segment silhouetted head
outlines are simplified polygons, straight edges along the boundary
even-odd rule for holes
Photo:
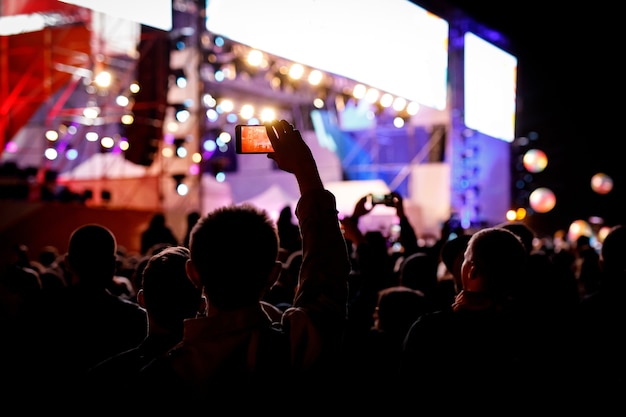
[[[535,232],[531,228],[525,224],[520,222],[511,222],[513,223],[506,222],[498,226],[509,230],[519,237],[528,253],[532,252],[534,245]]]
[[[192,230],[190,241],[190,256],[196,275],[190,272],[191,277],[198,280],[204,289],[210,305],[226,310],[244,307],[258,303],[263,293],[276,278],[273,274],[280,270],[280,265],[277,261],[279,245],[277,230],[272,220],[265,211],[250,204],[243,204],[218,208],[199,220]]]
[[[453,277],[456,289],[456,291],[460,291],[462,289],[461,274],[461,268],[463,261],[465,251],[471,235],[464,234],[445,242],[441,249],[440,257],[447,269]]]
[[[71,234],[66,258],[69,269],[81,284],[99,288],[105,288],[110,282],[114,276],[116,265],[116,240],[112,232],[107,228],[98,224],[87,224],[78,228]]]
[[[479,230],[471,236],[466,249],[462,268],[463,290],[486,293],[496,298],[502,299],[512,296],[523,278],[526,271],[528,254],[524,245],[519,237],[511,231],[501,227],[493,227]]]
[[[172,246],[165,248],[148,259],[142,275],[141,295],[138,294],[138,300],[146,309],[151,318],[167,327],[182,326],[183,319],[195,317],[202,299],[202,293],[201,288],[197,288],[187,276],[186,265],[190,253],[187,248],[180,246]]]
[[[618,225],[611,228],[611,229],[603,241],[600,256],[602,268],[604,271],[610,274],[626,274],[626,226],[622,225]]]
[[[437,263],[430,254],[419,252],[410,255],[402,261],[399,273],[399,280],[401,285],[421,291],[428,296],[433,292],[437,284]]]
[[[403,337],[406,333],[411,325],[417,318],[428,310],[429,306],[424,294],[421,291],[402,286],[396,286],[383,289],[378,292],[377,306],[374,315],[375,328]]]
[[[150,228],[160,228],[165,226],[166,222],[165,215],[162,213],[156,213],[151,217],[150,222]]]

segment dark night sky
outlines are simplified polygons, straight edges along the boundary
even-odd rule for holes
[[[619,22],[619,12],[610,10],[605,1],[558,6],[553,3],[536,0],[509,2],[490,0],[448,0],[448,4],[459,9],[477,21],[504,34],[511,42],[511,52],[518,57],[518,99],[517,136],[525,136],[532,131],[539,133],[534,145],[547,153],[549,160],[547,169],[533,178],[538,185],[551,187],[557,196],[557,206],[550,213],[535,215],[529,221],[538,231],[548,233],[558,229],[566,229],[573,220],[600,216],[610,225],[625,221],[626,165],[620,146],[626,136],[621,127],[626,116],[621,101],[624,94],[624,75],[618,54],[623,50],[623,22]],[[606,195],[598,195],[590,189],[591,175],[602,171],[614,179],[614,190]],[[415,2],[428,9],[428,2]]]

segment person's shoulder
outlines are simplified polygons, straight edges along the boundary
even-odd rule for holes
[[[106,359],[89,369],[88,373],[88,377],[94,379],[119,377],[133,371],[137,371],[141,368],[140,364],[143,357],[141,350],[137,347],[119,353]]]
[[[440,333],[451,326],[452,326],[455,319],[452,312],[448,310],[439,310],[427,312],[419,316],[408,329],[408,334]]]

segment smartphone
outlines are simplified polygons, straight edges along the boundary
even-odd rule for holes
[[[241,154],[261,154],[274,152],[271,142],[267,134],[266,127],[263,125],[236,125],[235,130],[235,137],[236,153]]]
[[[371,194],[371,201],[372,205],[376,205],[381,204],[393,207],[394,205],[394,196],[391,194]]]

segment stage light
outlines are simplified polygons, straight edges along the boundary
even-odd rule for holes
[[[96,75],[94,80],[97,86],[101,88],[106,88],[110,87],[113,78],[110,72],[106,70],[103,70]]]
[[[548,161],[547,155],[542,150],[536,149],[529,149],[523,156],[523,164],[526,170],[532,173],[538,173],[543,171],[547,167]]]
[[[58,132],[54,130],[47,130],[45,134],[46,139],[50,141],[51,142],[58,140],[59,136]]]
[[[185,73],[184,69],[180,68],[178,69],[172,69],[170,75],[176,85],[180,88],[185,88],[187,85],[187,77]]]
[[[309,75],[308,77],[308,81],[311,85],[316,86],[318,86],[322,81],[324,76],[322,72],[318,70],[312,70]]]
[[[188,186],[185,184],[183,182],[187,175],[183,174],[173,174],[172,177],[174,179],[175,183],[175,190],[179,195],[183,196],[187,194],[188,192]]]
[[[185,138],[176,138],[173,143],[175,151],[176,156],[180,158],[185,158],[187,155],[187,150],[185,146],[186,140]]]
[[[183,103],[178,103],[176,104],[172,104],[171,107],[173,107],[174,111],[174,116],[176,120],[180,123],[183,123],[187,121],[191,115],[187,105]]]

